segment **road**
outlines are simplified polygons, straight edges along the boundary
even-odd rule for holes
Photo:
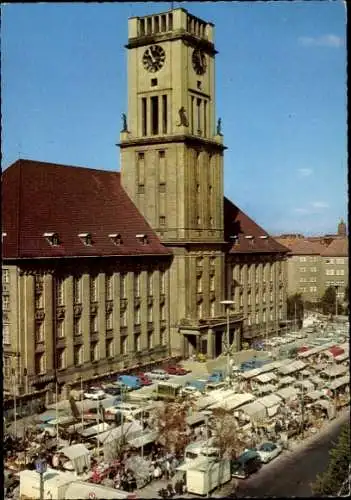
[[[333,423],[318,436],[311,440],[297,450],[292,452],[288,452],[280,458],[263,467],[260,472],[247,480],[239,482],[239,486],[236,492],[237,496],[242,497],[246,496],[293,497],[299,497],[312,496],[311,485],[314,481],[317,474],[325,471],[329,461],[329,451],[337,440],[342,424],[349,420],[349,412]]]

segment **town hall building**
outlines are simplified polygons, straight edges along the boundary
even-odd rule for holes
[[[200,352],[212,359],[228,349],[239,350],[244,343],[279,331],[280,325],[286,318],[286,248],[277,242],[224,195],[224,139],[215,108],[215,64],[214,25],[191,15],[182,7],[164,13],[129,19],[128,52],[128,110],[124,117],[119,141],[120,155],[120,172],[115,172],[21,159],[6,169],[2,176],[2,267],[4,374],[5,388],[24,393],[51,387],[56,379],[62,390],[83,380],[178,355],[184,357]],[[229,347],[227,343],[227,311],[229,315]],[[234,301],[230,306],[224,300]]]

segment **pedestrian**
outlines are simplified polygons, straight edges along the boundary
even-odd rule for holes
[[[169,460],[168,458],[165,462],[165,475],[167,480],[169,480],[171,476],[171,465]]]
[[[162,472],[158,464],[155,465],[157,466],[155,466],[153,474],[154,474],[154,479],[157,480],[161,478]]]

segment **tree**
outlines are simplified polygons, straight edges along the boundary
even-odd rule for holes
[[[155,416],[155,427],[158,432],[158,441],[169,451],[178,455],[183,455],[185,448],[189,442],[188,429],[186,419],[192,406],[192,402],[190,400],[178,399],[172,402],[163,403],[156,409]]]
[[[304,304],[302,296],[299,292],[287,298],[287,318],[290,320],[296,320],[299,327],[301,329],[302,325],[304,314]]]
[[[326,289],[324,294],[321,299],[321,305],[323,313],[324,314],[335,314],[336,308],[335,304],[336,302],[336,288],[331,286]]]
[[[315,496],[338,496],[338,492],[349,475],[349,466],[351,458],[350,445],[350,428],[349,424],[345,424],[342,428],[337,444],[330,452],[330,460],[326,471],[318,476],[312,487],[313,492]]]
[[[235,459],[243,450],[245,446],[243,441],[240,436],[237,422],[233,414],[233,412],[224,408],[217,408],[213,410],[213,422],[212,427],[214,434],[213,446],[219,449],[220,458]]]

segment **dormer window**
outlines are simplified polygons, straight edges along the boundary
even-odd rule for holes
[[[254,243],[254,236],[250,235],[245,235],[245,239],[249,240],[250,244],[253,245]]]
[[[43,235],[44,237],[51,246],[58,246],[60,243],[59,238],[57,233],[53,232],[45,232]]]
[[[122,238],[120,233],[113,233],[108,235],[110,239],[114,245],[121,245],[122,243]]]
[[[91,233],[81,233],[77,235],[81,240],[84,245],[87,246],[92,246],[92,238]]]
[[[230,235],[229,238],[233,243],[234,244],[238,243],[239,239],[239,236],[237,235]]]
[[[268,236],[264,235],[259,237],[261,238],[259,239],[264,239],[262,240],[268,239]]]
[[[140,243],[144,245],[148,244],[148,239],[146,234],[137,234],[136,237]]]

